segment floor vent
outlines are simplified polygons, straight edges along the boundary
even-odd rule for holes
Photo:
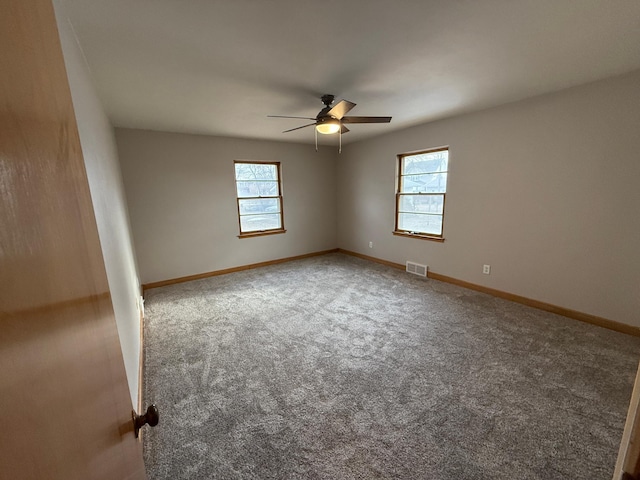
[[[406,271],[413,274],[424,277],[428,276],[427,275],[427,266],[407,261],[406,264]]]

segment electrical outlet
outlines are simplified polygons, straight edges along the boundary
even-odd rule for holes
[[[491,270],[491,267],[492,266],[484,264],[486,265],[483,265],[483,274],[485,274],[489,275]]]
[[[371,240],[369,243],[369,248],[373,248],[373,243]]]

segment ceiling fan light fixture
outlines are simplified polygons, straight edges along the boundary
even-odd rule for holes
[[[337,133],[340,129],[340,125],[339,121],[335,120],[328,120],[317,124],[316,127],[317,132],[323,134],[332,134]]]

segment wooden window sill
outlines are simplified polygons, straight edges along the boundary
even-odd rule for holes
[[[392,231],[393,235],[411,238],[415,238],[419,239],[443,243],[446,240],[442,237],[430,236],[430,235],[400,231]]]
[[[254,232],[242,233],[237,237],[239,238],[248,238],[269,235],[286,233],[286,229],[278,229],[280,230],[258,231]]]

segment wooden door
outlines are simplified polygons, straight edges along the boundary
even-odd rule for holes
[[[132,426],[132,408],[85,169],[51,0],[0,0],[0,443],[0,479],[102,479],[146,479],[139,442],[135,438]]]
[[[613,480],[636,480],[640,479],[640,365],[636,376],[624,430],[619,450],[618,458],[616,463]]]

